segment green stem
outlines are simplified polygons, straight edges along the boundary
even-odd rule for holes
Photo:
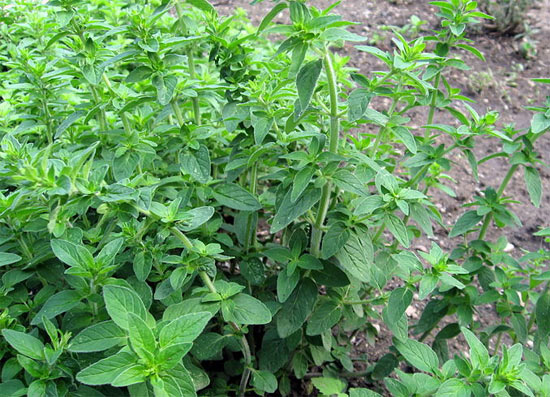
[[[179,126],[181,127],[183,126],[185,122],[180,108],[179,107],[176,97],[171,101],[171,105],[174,115],[175,115]]]
[[[376,137],[375,142],[370,152],[370,157],[373,158],[375,156],[379,146],[382,141],[383,136],[384,136],[387,129],[385,126],[381,128],[380,129]],[[388,120],[392,116],[396,109],[399,102],[399,97],[398,97],[393,100],[390,108],[388,112]],[[399,83],[396,92],[399,94],[401,91],[402,87],[402,83],[400,81]]]
[[[527,328],[527,332],[529,332],[534,324],[536,316],[535,312],[533,311],[532,311]],[[545,286],[539,297],[539,299],[547,293],[549,293],[548,292],[550,288],[550,281],[548,281]]]
[[[251,373],[251,368],[250,370],[252,359],[249,344],[239,325],[233,322],[228,322],[232,329],[237,333],[241,335],[241,341],[242,349],[245,361],[245,367],[241,378],[239,396],[244,397],[247,384]],[[171,226],[170,230],[172,234],[182,242],[187,249],[191,249],[193,245],[189,239],[178,229]],[[205,271],[199,271],[199,275],[203,283],[212,293],[217,294],[217,290],[213,282]]]
[[[186,54],[188,58],[188,64],[189,74],[192,80],[196,80],[196,72],[193,53],[193,48],[189,46],[186,50]],[[194,121],[197,126],[201,126],[201,118],[199,98],[197,97],[193,97],[192,102],[194,117]],[[176,0],[175,7],[179,19],[183,16],[183,10],[180,2]],[[180,127],[181,125],[184,123],[180,123]],[[179,123],[179,116],[178,121]]]
[[[497,193],[497,197],[501,197],[504,191],[509,183],[515,172],[519,166],[519,164],[515,164],[510,168],[502,181]],[[485,216],[481,229],[479,233],[478,238],[480,240],[484,239],[493,216],[492,211]]]
[[[330,153],[337,153],[338,149],[339,135],[339,128],[340,130],[338,111],[338,101],[337,80],[332,61],[331,53],[327,50],[323,60],[325,72],[327,76],[327,80],[329,89],[330,107],[330,116],[329,149]],[[327,181],[323,188],[315,222],[312,230],[310,251],[312,255],[319,256],[322,236],[322,230],[330,203],[332,188],[331,183]]]
[[[195,65],[194,61],[193,48],[189,47],[186,51],[188,62],[189,74],[192,80],[196,80],[196,76]],[[197,126],[201,126],[201,118],[199,98],[197,97],[193,97],[191,98],[193,109],[194,121]]]
[[[503,332],[500,332],[497,337],[497,338],[494,349],[493,354],[494,355],[496,355],[497,354],[501,343]]]
[[[98,121],[102,130],[105,131],[107,130],[106,114],[104,109],[100,107],[100,111],[98,113]],[[96,104],[97,105],[101,103],[100,97],[96,88],[94,85],[90,85],[90,89],[93,97]]]
[[[440,81],[441,75],[441,71],[436,74],[434,85],[434,93],[430,104],[430,108],[428,116],[427,125],[431,125],[433,122],[434,117],[435,113],[437,97]],[[424,141],[427,142],[430,137],[431,133],[431,129],[430,128],[426,128],[425,132]]]
[[[253,226],[252,221],[255,213],[250,213],[247,218],[245,238],[244,246],[245,252],[249,251],[251,245],[255,247],[256,241],[256,230]],[[256,195],[257,187],[257,163],[255,163],[251,170],[250,175],[250,191],[252,195]]]

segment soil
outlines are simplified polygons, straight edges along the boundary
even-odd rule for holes
[[[523,107],[543,104],[546,96],[550,95],[550,86],[536,84],[530,79],[538,77],[550,77],[550,0],[538,0],[528,13],[525,21],[527,28],[522,37],[513,34],[503,35],[488,29],[480,28],[469,36],[486,57],[486,63],[465,51],[461,55],[464,61],[472,68],[468,71],[454,71],[448,77],[454,87],[460,88],[463,94],[475,100],[474,108],[482,114],[488,110],[494,110],[500,112],[499,129],[513,122],[518,129],[528,128],[533,113]],[[421,33],[439,28],[439,22],[433,7],[423,0],[343,0],[335,10],[346,20],[359,22],[350,29],[369,38],[369,45],[374,45],[384,50],[392,50],[391,33],[386,26],[402,27],[409,23],[412,14],[425,21]],[[503,229],[491,228],[487,238],[493,241],[504,234],[509,242],[508,251],[518,258],[524,250],[536,250],[549,247],[542,238],[532,236],[541,227],[550,226],[550,173],[548,168],[539,167],[545,194],[538,210],[530,202],[521,171],[515,174],[505,193],[522,202],[511,207],[523,222],[521,227]],[[479,167],[479,183],[474,179],[467,161],[463,156],[453,152],[450,157],[456,164],[448,174],[457,181],[452,187],[457,194],[454,199],[438,191],[431,191],[447,225],[453,225],[459,216],[465,211],[462,205],[470,201],[489,185],[497,189],[509,168],[503,159],[492,159]],[[353,342],[356,347],[355,356],[367,355],[369,362],[374,362],[386,353],[391,345],[391,333],[379,323],[380,331],[374,346],[367,343],[365,336],[355,335]],[[256,26],[273,6],[273,2],[267,1],[251,6],[248,0],[232,0],[228,1],[218,1],[217,8],[222,14],[230,14],[238,7],[244,8]],[[372,70],[384,70],[380,62],[372,56],[358,51],[351,44],[337,50],[342,55],[351,56],[350,65],[368,76]],[[460,238],[448,239],[449,228],[437,227],[433,240],[443,248],[450,250],[461,242]],[[550,164],[550,133],[536,141],[536,148],[543,163]],[[488,306],[480,309],[477,315],[482,324],[489,324],[499,320],[493,307]],[[495,151],[494,140],[483,140],[475,147],[475,155],[479,159]],[[410,323],[414,323],[422,311],[423,303],[415,301],[407,313],[410,317]],[[536,53],[526,57],[521,51],[521,44],[527,39],[536,44]],[[426,121],[427,114],[414,114],[410,124],[420,126]],[[328,7],[334,1],[324,0],[315,0],[308,2],[321,9]],[[431,244],[428,239],[418,239],[415,249],[428,250]],[[463,341],[456,339],[450,350],[464,351]],[[446,116],[436,113],[435,122],[451,122]],[[283,16],[274,21],[284,20]]]

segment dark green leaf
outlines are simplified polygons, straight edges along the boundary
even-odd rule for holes
[[[305,110],[308,107],[316,87],[317,81],[320,75],[322,68],[322,60],[315,60],[317,61],[312,61],[304,65],[300,70],[297,76],[296,82],[297,86],[301,109]]]

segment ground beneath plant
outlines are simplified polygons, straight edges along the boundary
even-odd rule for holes
[[[540,0],[529,12],[526,20],[527,28],[522,37],[515,35],[504,36],[486,29],[480,29],[469,36],[485,55],[486,63],[468,53],[461,54],[471,70],[465,72],[456,71],[448,77],[454,87],[460,88],[464,94],[476,101],[473,106],[480,114],[490,110],[498,111],[501,116],[498,126],[502,128],[511,122],[521,129],[529,127],[532,113],[523,107],[540,105],[550,93],[549,87],[533,83],[530,79],[550,76],[550,0]],[[384,50],[392,50],[390,25],[401,28],[410,23],[411,15],[426,21],[421,30],[425,32],[439,28],[434,6],[429,6],[428,1],[412,0],[343,0],[336,10],[344,19],[360,23],[351,30],[368,37],[370,45],[374,45]],[[505,193],[522,203],[513,205],[513,209],[522,221],[522,227],[500,231],[494,228],[487,237],[493,241],[503,234],[510,241],[507,250],[518,258],[524,250],[536,250],[542,247],[549,248],[540,237],[532,236],[541,227],[550,227],[550,173],[548,168],[539,167],[545,193],[539,210],[530,204],[521,171],[516,173]],[[449,183],[456,193],[456,197],[450,197],[437,191],[430,192],[434,197],[447,225],[453,225],[459,216],[465,211],[462,205],[470,201],[489,185],[497,189],[508,169],[505,161],[494,159],[482,164],[479,169],[479,183],[473,177],[466,159],[456,153],[449,158],[457,164],[448,174],[456,180],[456,184]],[[381,324],[374,324],[381,329],[374,345],[368,344],[365,337],[357,334],[353,340],[355,346],[354,357],[366,357],[369,362],[374,362],[386,353],[391,344],[391,333]],[[221,14],[230,14],[236,7],[243,7],[247,11],[254,24],[258,24],[275,3],[267,1],[251,6],[248,0],[218,1],[216,5]],[[338,52],[351,57],[350,64],[364,74],[384,68],[376,58],[358,51],[350,44]],[[460,243],[460,239],[448,239],[449,228],[437,227],[433,240],[448,251]],[[550,135],[537,140],[536,148],[543,163],[550,164]],[[499,320],[493,307],[489,306],[481,309],[476,315],[482,324],[489,324]],[[480,143],[475,150],[475,156],[479,159],[495,151],[495,142],[487,140]],[[410,323],[414,323],[421,315],[423,302],[413,302],[407,313],[410,317]],[[537,51],[528,57],[521,52],[522,41],[528,39],[534,44]],[[427,113],[412,115],[411,125],[424,125]],[[414,248],[421,250],[429,249],[431,242],[426,239],[419,239]],[[319,8],[327,7],[333,2],[328,0],[316,0],[309,2]],[[464,351],[463,341],[455,340],[452,349],[456,351]],[[435,122],[451,122],[444,115],[436,114]],[[295,390],[296,395],[305,395],[305,390]],[[350,383],[361,385],[360,379]]]

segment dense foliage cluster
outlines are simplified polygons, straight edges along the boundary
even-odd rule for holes
[[[1,396],[109,396],[154,397],[289,394],[304,387],[328,396],[377,396],[383,386],[394,396],[550,396],[550,335],[549,252],[543,250],[515,258],[505,252],[506,239],[487,240],[487,230],[521,224],[508,205],[516,200],[503,194],[514,173],[523,172],[532,204],[540,206],[542,192],[535,141],[550,129],[550,100],[536,107],[530,129],[497,128],[498,113],[478,114],[448,78],[450,68],[469,69],[460,56],[467,52],[484,57],[466,37],[470,25],[487,18],[470,0],[435,1],[442,28],[410,41],[396,33],[391,53],[366,45],[331,8],[321,10],[303,1],[276,1],[259,27],[252,27],[242,14],[221,18],[207,1],[52,0],[45,4],[28,0],[1,0],[0,5],[1,104],[0,135]],[[450,154],[462,153],[476,179],[478,165],[498,157],[508,160],[511,168],[500,185],[486,188],[457,220],[443,218],[432,195],[436,191],[453,196]],[[385,324],[393,336],[393,345],[379,361],[352,360],[354,334],[375,341],[376,322]],[[332,50],[350,41],[385,64],[385,70],[360,75]],[[448,228],[457,248],[447,253],[434,243],[428,253],[412,249],[413,239],[434,234],[433,224]],[[493,305],[501,318],[498,324],[483,324],[474,313],[483,305]],[[415,296],[426,303],[420,321],[410,325],[406,311]],[[450,354],[448,340],[465,337],[470,351]],[[487,141],[496,151],[485,158],[476,158],[474,146]],[[414,127],[409,115],[426,113],[425,125]],[[360,378],[363,389],[347,387],[351,378]],[[272,23],[279,13],[287,23]],[[550,79],[540,78],[543,90]]]

